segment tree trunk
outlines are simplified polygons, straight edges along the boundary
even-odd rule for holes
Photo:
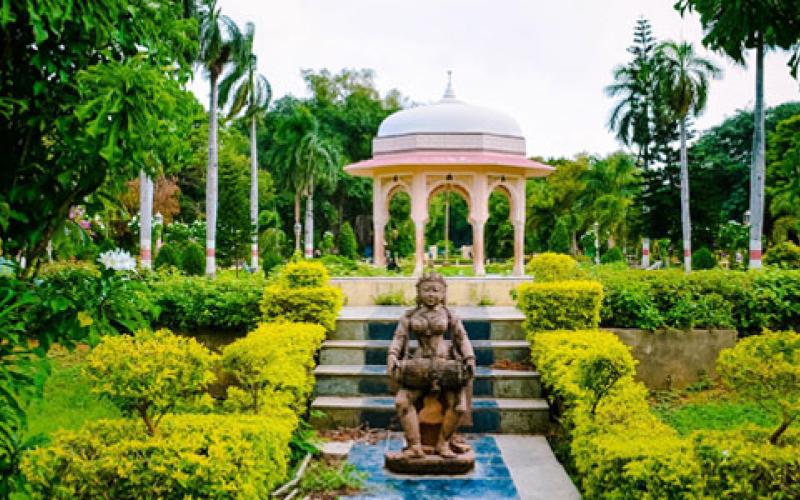
[[[257,155],[256,132],[256,118],[255,115],[251,117],[250,143],[251,165],[251,180],[250,207],[252,239],[251,258],[251,268],[253,272],[257,271],[259,267],[258,234],[258,172]]]
[[[139,177],[139,185],[140,191],[139,196],[140,236],[140,264],[143,269],[152,269],[152,225],[153,203],[153,182],[145,172],[141,171]]]
[[[764,89],[764,56],[763,35],[759,34],[756,52],[756,90],[754,114],[754,126],[750,194],[750,218],[751,224],[750,228],[749,263],[750,269],[756,269],[761,268],[763,211],[764,207],[765,150],[764,131],[764,99],[763,95]]]
[[[681,208],[682,230],[684,261],[684,268],[686,273],[691,272],[691,227],[690,214],[689,191],[688,157],[687,152],[686,138],[687,134],[686,129],[686,116],[680,121],[680,188]]]
[[[209,133],[207,173],[206,198],[206,275],[213,278],[216,272],[215,261],[215,245],[217,214],[218,155],[217,146],[217,114],[218,94],[217,75],[212,73],[210,79]]]
[[[314,187],[313,176],[309,181],[308,189],[307,191],[305,219],[305,257],[310,259],[314,257],[313,226],[313,199]]]
[[[295,236],[295,251],[298,252],[301,250],[300,233],[300,213],[301,209],[300,204],[300,192],[298,189],[295,194],[294,208],[295,218],[294,230]]]

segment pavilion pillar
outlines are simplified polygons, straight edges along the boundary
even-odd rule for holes
[[[415,265],[413,275],[416,276],[422,276],[424,271],[425,257],[425,220],[414,220],[415,232]]]
[[[485,276],[485,253],[484,236],[485,220],[481,220],[472,222],[473,234],[473,271],[476,276]]]
[[[410,188],[411,208],[411,218],[414,224],[415,230],[415,259],[414,276],[422,276],[424,271],[425,259],[425,227],[428,220],[428,195],[426,187],[426,178],[424,173],[416,172],[413,175]]]
[[[517,276],[522,276],[524,273],[524,221],[518,221],[513,221],[514,233],[514,247],[513,266],[512,275]]]
[[[374,255],[374,265],[380,267],[386,266],[385,239],[385,230],[386,222],[376,219],[374,222],[374,247],[373,251]]]
[[[383,195],[383,184],[380,178],[375,178],[373,184],[373,228],[374,232],[373,241],[373,262],[375,266],[382,267],[386,266],[385,243],[385,239],[384,230],[388,217],[386,202]]]

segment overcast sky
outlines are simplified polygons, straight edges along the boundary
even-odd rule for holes
[[[602,91],[610,83],[613,66],[627,62],[636,18],[648,17],[657,39],[683,39],[695,43],[701,54],[711,57],[725,69],[723,80],[712,82],[707,110],[696,122],[699,129],[712,127],[741,108],[752,107],[754,91],[754,70],[733,65],[720,55],[707,52],[700,44],[702,33],[696,14],[683,19],[672,7],[674,0],[563,0],[556,2],[521,0],[289,0],[219,0],[222,12],[241,24],[255,22],[259,69],[270,81],[276,98],[287,94],[308,95],[299,73],[302,68],[339,70],[343,68],[370,68],[375,71],[377,88],[383,93],[395,87],[414,102],[424,103],[438,101],[446,87],[446,70],[453,70],[454,88],[458,99],[508,112],[519,121],[526,138],[529,156],[572,156],[581,151],[604,154],[620,148],[606,126],[612,102]],[[800,98],[800,86],[789,76],[787,52],[768,53],[765,66],[765,98],[768,106]],[[191,85],[202,102],[207,103],[207,82],[200,77]]]

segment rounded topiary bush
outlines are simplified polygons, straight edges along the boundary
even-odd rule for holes
[[[716,267],[717,263],[716,259],[712,252],[706,247],[702,247],[692,254],[692,269],[697,270],[701,270],[712,269]]]
[[[621,250],[617,246],[612,248],[608,249],[608,251],[601,255],[600,262],[604,264],[619,262],[624,262],[624,256]]]
[[[160,269],[171,266],[179,269],[181,268],[182,254],[181,250],[176,244],[166,243],[159,249],[154,262],[155,269]]]
[[[339,250],[339,254],[350,259],[355,260],[358,258],[358,249],[356,237],[352,227],[348,222],[344,222],[342,225],[339,236],[338,246]]]
[[[190,242],[185,247],[183,251],[181,265],[182,270],[187,274],[192,275],[203,275],[205,268],[205,253],[203,249],[198,243]]]
[[[582,274],[578,267],[578,263],[574,258],[569,255],[550,252],[545,252],[532,257],[526,267],[526,272],[532,276],[535,281],[545,282],[575,279],[582,277]]]
[[[767,251],[764,256],[764,260],[766,264],[786,269],[800,269],[800,247],[792,243],[787,241],[774,246]]]

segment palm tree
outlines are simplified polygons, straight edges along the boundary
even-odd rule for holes
[[[253,50],[255,27],[253,23],[248,23],[242,38],[242,42],[233,56],[235,62],[233,68],[220,84],[219,89],[219,97],[221,102],[227,102],[232,91],[234,96],[227,118],[232,118],[244,110],[244,119],[250,118],[251,188],[250,195],[250,210],[252,230],[251,268],[256,271],[259,267],[258,254],[258,168],[256,128],[258,119],[264,116],[272,96],[271,86],[265,76],[257,74],[257,58]]]
[[[684,266],[687,273],[691,271],[691,226],[689,204],[689,187],[687,145],[687,121],[689,116],[699,116],[703,111],[707,102],[709,78],[721,78],[721,70],[710,60],[696,56],[692,44],[685,42],[664,41],[658,47],[659,73],[659,88],[675,118],[680,121],[680,186],[682,230],[684,257]]]
[[[640,186],[641,172],[632,157],[624,152],[615,153],[604,159],[592,161],[589,169],[584,172],[583,177],[586,186],[582,196],[578,203],[587,215],[586,222],[596,222],[603,231],[608,233],[608,247],[614,247],[618,239],[624,239],[625,233],[624,224],[627,216],[628,208],[632,205]]]
[[[341,155],[335,144],[320,134],[318,127],[314,127],[305,134],[300,141],[295,152],[295,164],[303,180],[302,183],[306,197],[305,216],[305,258],[312,258],[314,246],[313,241],[313,197],[315,187],[334,184],[338,176],[340,159]]]
[[[199,12],[200,22],[200,45],[197,63],[202,66],[207,74],[210,84],[208,157],[206,193],[206,275],[213,277],[216,271],[215,258],[216,225],[217,219],[217,188],[218,168],[217,129],[218,125],[217,110],[219,106],[218,91],[218,81],[226,67],[232,60],[232,55],[237,52],[242,42],[242,35],[234,22],[226,16],[222,15],[216,5],[216,0],[209,0]]]

